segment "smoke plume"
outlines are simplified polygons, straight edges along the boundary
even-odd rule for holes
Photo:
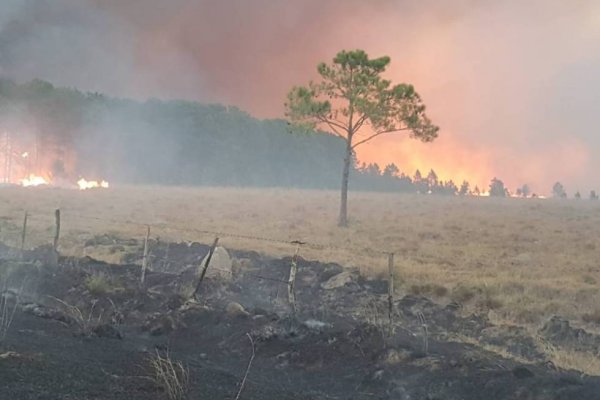
[[[557,179],[572,191],[600,187],[600,177],[593,173],[600,165],[595,153],[600,147],[600,141],[595,131],[595,109],[600,99],[600,3],[592,0],[473,1],[397,0],[306,0],[290,2],[265,0],[171,0],[4,0],[0,5],[0,75],[21,81],[40,78],[62,85],[127,97],[183,98],[236,105],[259,117],[281,117],[284,96],[292,85],[304,83],[315,76],[316,63],[329,60],[342,48],[364,48],[371,56],[390,55],[393,61],[387,75],[393,80],[413,83],[428,105],[430,117],[442,128],[439,140],[426,146],[400,137],[387,136],[364,146],[359,152],[361,160],[383,164],[394,162],[404,171],[434,168],[442,178],[469,179],[481,186],[497,175],[512,187],[527,183],[537,192],[545,193]]]

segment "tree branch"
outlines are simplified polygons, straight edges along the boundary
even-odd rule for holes
[[[354,127],[354,132],[357,132],[363,125],[367,120],[367,116],[364,114],[363,114],[356,123]]]
[[[344,139],[348,138],[345,136],[336,129],[336,127],[343,130],[347,129],[342,125],[323,116],[317,116],[317,119],[322,122],[327,124],[332,130],[335,134]]]
[[[409,128],[405,127],[407,128],[402,128],[386,130],[378,132],[356,143],[352,146],[352,150],[358,146],[367,142],[376,137],[387,133],[391,133],[396,132],[409,130]]]

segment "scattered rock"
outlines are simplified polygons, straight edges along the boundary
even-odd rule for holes
[[[211,259],[208,269],[205,276],[214,279],[231,280],[233,276],[233,264],[228,252],[225,248],[218,246],[215,250]],[[198,267],[198,276],[201,274],[207,259],[208,255],[206,255]]]
[[[241,304],[234,302],[230,302],[226,307],[225,311],[228,316],[233,318],[240,317],[245,317],[249,315],[249,314]]]
[[[389,349],[384,352],[380,358],[381,362],[388,365],[395,365],[403,362],[411,358],[411,352],[405,349]]]
[[[181,320],[177,316],[170,313],[166,314],[160,313],[156,313],[149,315],[142,327],[142,330],[149,332],[150,335],[154,336],[158,336],[168,334],[182,326],[185,326]]]
[[[10,351],[5,353],[0,354],[0,360],[15,359],[20,359],[21,357],[21,355],[20,354],[15,352]]]
[[[46,307],[35,303],[31,303],[23,306],[22,311],[27,314],[46,319],[50,319],[62,322],[70,325],[75,322],[71,317],[67,315],[62,311]]]
[[[315,331],[320,332],[324,331],[326,328],[331,326],[332,325],[321,321],[311,319],[304,321],[304,325],[308,328]]]
[[[330,290],[342,287],[354,281],[354,275],[349,271],[344,271],[332,277],[325,282],[321,284],[321,287],[326,290]]]

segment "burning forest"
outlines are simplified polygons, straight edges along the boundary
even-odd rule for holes
[[[40,148],[37,139],[30,150],[26,140],[22,140],[22,136],[11,134],[5,131],[0,149],[0,161],[3,165],[2,184],[7,185],[19,185],[25,187],[38,187],[45,186],[69,188],[76,188],[83,190],[100,188],[109,189],[109,183],[104,180],[87,180],[80,176],[77,181],[72,180],[78,174],[68,171],[73,167],[69,167],[62,156],[65,152],[47,152]]]

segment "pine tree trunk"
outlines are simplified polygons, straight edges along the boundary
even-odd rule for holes
[[[338,226],[342,227],[346,227],[348,225],[347,212],[348,185],[349,179],[350,169],[352,157],[352,148],[351,143],[348,139],[346,149],[346,154],[344,160],[344,165],[342,177],[341,194],[340,213],[339,215]]]

